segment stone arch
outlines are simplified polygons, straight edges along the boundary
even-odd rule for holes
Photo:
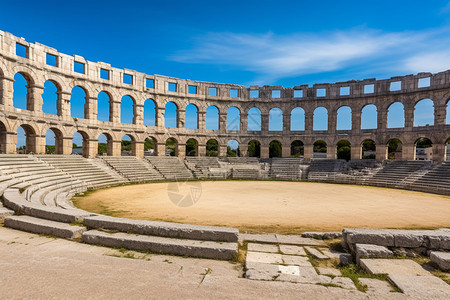
[[[177,104],[173,101],[169,101],[165,103],[164,120],[165,124],[164,122],[166,128],[177,128],[178,126],[178,112],[179,108]]]
[[[229,130],[240,130],[240,114],[241,112],[239,108],[235,106],[232,106],[228,108],[227,112],[227,116],[226,129]]]
[[[185,155],[188,156],[198,156],[198,142],[197,140],[193,138],[189,138],[186,142],[186,146]]]
[[[253,139],[249,141],[248,146],[248,156],[251,157],[256,157],[260,158],[261,156],[261,142],[257,140]]]
[[[168,156],[178,156],[178,142],[175,138],[171,137],[166,140],[165,155]]]
[[[403,103],[399,102],[393,102],[388,106],[387,119],[387,128],[404,128],[405,126],[405,112]]]
[[[424,126],[433,126],[435,117],[434,114],[434,102],[432,99],[426,98],[422,99],[415,104],[414,109],[414,125],[415,127]]]
[[[199,125],[199,119],[198,108],[195,104],[191,103],[187,105],[185,109],[185,122],[184,127],[188,129],[198,129]]]
[[[337,159],[344,159],[348,161],[351,159],[351,143],[347,140],[344,139],[339,141],[336,144],[336,149]]]
[[[377,118],[378,120],[377,106],[374,104],[367,104],[362,108],[361,113],[361,129],[377,129]]]
[[[282,143],[278,140],[272,140],[269,144],[269,158],[280,157],[281,159],[282,155]]]
[[[304,155],[304,145],[303,141],[299,140],[295,140],[291,142],[291,153],[290,151],[291,157],[303,157]]]
[[[113,154],[113,138],[110,134],[106,132],[102,132],[97,138],[98,143],[97,148],[97,152],[99,155],[103,155],[112,156]]]
[[[226,156],[229,157],[239,157],[240,155],[240,151],[239,146],[240,144],[238,140],[236,139],[231,139],[227,141],[227,149]]]
[[[137,117],[136,110],[136,98],[133,97],[127,94],[128,95],[123,95],[121,99],[120,110],[120,122],[124,124],[136,124],[136,115]]]
[[[392,138],[387,141],[387,159],[392,160],[401,160],[403,156],[403,144],[401,140],[397,138]]]
[[[37,138],[36,140],[37,135],[37,131],[32,125],[28,124],[20,124],[16,130],[17,134],[17,140],[16,145],[17,153],[21,154],[32,153],[36,153],[37,151]],[[24,133],[24,141],[18,139],[22,138],[19,135],[19,131],[21,131],[21,129]]]
[[[14,74],[13,93],[13,106],[18,109],[31,110],[33,109],[33,101],[34,101],[32,93],[32,88],[34,84],[33,78],[26,72],[18,72]]]
[[[219,144],[217,140],[215,139],[209,139],[206,143],[206,156],[217,157],[219,154]]]
[[[314,109],[313,116],[313,130],[316,131],[324,131],[328,130],[328,111],[325,107],[321,106]]]
[[[77,85],[72,88],[71,92],[70,103],[70,114],[72,118],[76,118],[87,119],[88,117],[88,102],[89,96],[88,91],[85,87],[80,85]]]
[[[209,130],[219,130],[219,110],[215,105],[211,105],[206,108],[205,125],[206,129]]]
[[[127,133],[123,135],[121,139],[121,156],[136,156],[136,139],[134,135]]]
[[[47,113],[55,115],[60,115],[62,114],[60,110],[61,94],[61,87],[59,84],[52,80],[47,80],[44,84],[44,88],[42,96],[42,101],[43,99],[42,106],[42,112]]]
[[[51,127],[46,131],[45,136],[46,140],[45,149],[45,153],[48,154],[64,154],[64,141],[63,134],[60,129],[53,127]]]
[[[301,107],[296,107],[291,110],[291,120],[290,124],[291,128],[289,129],[292,131],[304,131],[305,129],[305,110]]]
[[[414,160],[432,160],[433,158],[433,145],[432,141],[428,138],[424,137],[419,137],[421,138],[416,139],[414,143],[414,149],[415,147],[414,156]]]
[[[7,129],[5,125],[1,120],[0,122],[0,154],[5,154],[8,152],[7,149]]]
[[[313,158],[326,158],[327,156],[327,143],[323,140],[316,140],[313,144]]]
[[[144,156],[156,156],[158,155],[158,151],[157,140],[154,136],[148,136],[144,141]]]
[[[97,95],[97,120],[101,121],[110,122],[112,121],[112,113],[113,99],[111,93],[105,90],[101,90]]]
[[[82,130],[76,130],[72,136],[72,152],[74,154],[80,154],[84,157],[88,158],[89,156],[89,142],[90,138],[87,132]],[[78,134],[81,135],[81,144],[82,144],[81,148],[78,147],[80,146],[76,143],[73,142],[78,141],[77,139],[76,141],[74,137]],[[73,145],[76,144],[78,148],[74,148]],[[74,149],[81,149],[81,151],[77,150]]]
[[[445,142],[444,153],[445,151],[444,160],[445,161],[450,161],[450,136]]]
[[[340,106],[337,111],[337,115],[336,130],[351,130],[352,128],[352,110],[350,106]]]
[[[275,108],[271,108],[269,112],[269,131],[282,131],[283,129],[283,111],[278,107],[273,107]]]
[[[253,107],[249,109],[247,115],[247,125],[248,131],[261,131],[261,125],[262,127],[261,118],[261,111],[260,109],[256,107]]]
[[[144,118],[143,123],[144,121],[144,126],[156,126],[156,118],[157,106],[156,101],[150,98],[149,98],[144,101]]]
[[[374,140],[370,139],[366,139],[361,142],[361,149],[362,159],[376,159],[376,144]]]

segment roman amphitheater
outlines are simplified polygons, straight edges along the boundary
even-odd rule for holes
[[[91,62],[78,55],[66,55],[53,48],[0,31],[0,217],[4,225],[0,230],[1,273],[19,278],[24,274],[17,265],[28,263],[30,274],[35,274],[27,287],[12,280],[0,289],[28,297],[35,296],[32,289],[42,284],[39,276],[56,276],[44,266],[50,252],[80,264],[70,266],[81,272],[94,272],[94,265],[109,274],[96,283],[114,290],[114,279],[128,280],[114,268],[119,268],[140,277],[151,276],[160,297],[175,297],[164,292],[170,286],[176,286],[190,297],[243,297],[236,290],[245,291],[246,295],[327,298],[331,296],[345,298],[412,298],[448,299],[450,295],[450,90],[450,71],[403,76],[382,80],[371,79],[285,88],[281,86],[249,86],[194,81],[115,68],[104,62]],[[44,245],[32,254],[43,264],[39,267],[26,256],[19,260],[11,253],[21,256],[25,246],[35,238],[45,244],[45,240],[57,241],[56,249]],[[53,113],[45,112],[44,94],[50,83],[56,89]],[[19,106],[15,84],[20,78],[26,81],[26,102]],[[74,89],[81,90],[84,115],[74,117]],[[47,295],[41,289],[41,298],[75,292],[50,285]],[[433,112],[426,123],[419,122],[422,104],[430,104]],[[100,93],[107,97],[107,120],[100,118]],[[181,280],[171,266],[173,260],[187,273]],[[72,273],[58,278],[70,286],[74,280]],[[82,135],[82,144],[77,155],[74,135]],[[153,268],[158,276],[139,273],[145,268]],[[187,126],[188,110],[195,120],[194,125]],[[82,286],[94,296],[95,284]],[[174,126],[167,126],[167,116],[173,113]],[[202,274],[190,274],[200,266],[206,266]],[[338,125],[343,117],[350,126],[344,129]],[[126,287],[114,295],[130,296]],[[47,143],[49,133],[54,139],[54,150]],[[19,145],[19,132],[24,132],[24,146]],[[140,258],[135,262],[118,258]],[[93,247],[87,244],[100,245],[108,248]]]

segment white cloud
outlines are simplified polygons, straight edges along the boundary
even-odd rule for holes
[[[405,60],[405,65],[406,69],[415,72],[438,72],[450,69],[450,51],[446,49],[441,51],[436,51],[428,53],[421,53],[410,57]]]

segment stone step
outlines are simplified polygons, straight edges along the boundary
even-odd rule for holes
[[[435,263],[442,271],[450,271],[450,252],[443,252],[435,251],[431,251],[430,253],[430,257],[431,261]]]
[[[123,248],[140,251],[148,251],[156,253],[213,259],[230,260],[234,258],[237,253],[237,243],[222,243],[209,241],[187,240],[153,236],[131,234],[119,232],[120,233],[111,233],[95,230],[91,230],[83,233],[82,240],[85,243],[117,248]]]
[[[86,229],[84,227],[76,226],[72,226],[68,224],[47,220],[37,218],[28,216],[10,216],[5,218],[4,225],[11,228],[30,232],[40,234],[50,235],[59,237],[63,238],[72,239],[79,238]]]

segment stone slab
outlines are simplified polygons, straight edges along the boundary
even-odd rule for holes
[[[306,238],[323,239],[331,239],[342,238],[342,232],[305,232],[301,234],[301,236]]]
[[[431,251],[430,253],[430,257],[431,261],[438,265],[441,270],[446,271],[450,271],[450,252],[445,252]]]
[[[278,242],[276,237],[275,234],[246,234],[240,233],[239,236],[239,240],[243,242],[244,241],[260,243],[268,243],[277,244]]]
[[[356,260],[358,263],[361,258],[386,258],[391,257],[394,255],[392,251],[387,248],[383,246],[368,244],[357,244],[355,245],[356,253]]]
[[[350,254],[346,253],[343,253],[339,254],[339,264],[345,266],[353,263],[353,256]]]
[[[279,251],[278,245],[268,244],[262,244],[252,243],[248,243],[247,248],[248,251],[259,252],[265,252],[274,253],[278,253]]]
[[[74,239],[80,237],[86,229],[85,227],[76,226],[72,226],[68,224],[47,220],[32,217],[23,215],[21,216],[10,216],[5,218],[4,222],[4,226],[16,229],[39,234],[50,235],[70,239]]]
[[[431,275],[427,276],[416,276],[412,274],[388,274],[388,279],[396,286],[406,295],[411,296],[419,296],[423,299],[450,299],[450,285],[449,285],[439,278]]]
[[[90,230],[82,234],[82,241],[86,243],[111,247],[142,251],[148,251],[156,253],[194,257],[215,259],[226,260],[230,260],[234,258],[237,253],[237,243],[232,243],[208,241],[177,239],[164,237],[130,234],[120,232],[116,233],[108,233],[96,230]]]
[[[388,294],[392,293],[393,287],[389,282],[382,280],[371,278],[360,278],[358,279],[361,284],[366,285],[368,289],[367,292],[372,293],[381,293]]]
[[[427,276],[431,274],[420,266],[419,264],[411,260],[407,259],[361,259],[360,262],[361,267],[371,274],[395,274],[416,275],[420,275]]]
[[[291,245],[279,245],[280,250],[283,254],[294,255],[298,255],[305,256],[307,255],[303,247],[299,246]]]
[[[271,253],[255,252],[248,251],[247,253],[246,260],[248,262],[262,263],[269,264],[283,264],[283,262],[282,255],[280,254]]]
[[[277,243],[281,244],[294,245],[298,245],[302,246],[306,245],[311,246],[326,246],[325,242],[318,240],[310,238],[306,238],[302,237],[299,235],[284,235],[276,234],[276,237]]]
[[[331,280],[331,284],[335,284],[343,288],[351,290],[357,290],[357,289],[353,282],[350,278],[346,277],[336,277]]]
[[[295,266],[291,265],[289,266],[279,265],[278,267],[281,274],[285,274],[290,275],[300,276],[300,270],[299,266]]]
[[[246,261],[246,268],[247,270],[245,274],[245,277],[249,279],[256,280],[273,280],[279,276],[281,271],[280,272],[279,265],[273,264],[260,263],[250,262]]]
[[[314,258],[318,259],[323,260],[329,259],[329,257],[323,254],[318,250],[314,248],[310,247],[305,247],[305,248],[311,255]]]
[[[282,258],[283,264],[290,265],[294,265],[306,267],[313,267],[306,256],[300,256],[286,255],[282,255]]]
[[[340,270],[333,268],[318,267],[317,269],[320,274],[323,275],[341,276],[342,276]]]

